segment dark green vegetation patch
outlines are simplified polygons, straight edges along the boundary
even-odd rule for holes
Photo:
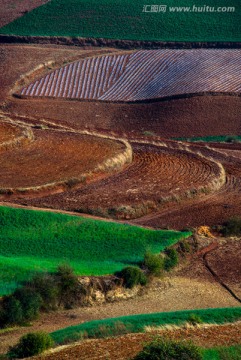
[[[111,222],[99,221],[76,216],[65,215],[57,213],[0,207],[0,266],[2,270],[0,274],[0,294],[7,294],[12,292],[20,282],[31,278],[33,274],[42,271],[54,271],[60,263],[69,263],[78,275],[97,275],[112,274],[130,264],[136,264],[142,261],[147,250],[156,253],[186,237],[190,236],[191,232],[179,232],[164,230],[157,231],[129,225]]]
[[[149,0],[54,0],[34,10],[4,27],[0,30],[1,34],[11,34],[27,36],[63,36],[131,40],[158,41],[196,41],[200,42],[221,41],[233,42],[241,40],[241,9],[239,0],[218,0],[211,0],[207,2],[203,0],[198,1],[194,0],[166,0],[158,4],[157,8],[150,6],[155,5],[155,1]],[[167,7],[159,8],[162,3]]]

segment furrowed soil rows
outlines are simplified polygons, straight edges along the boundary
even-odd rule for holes
[[[109,55],[80,61],[72,63],[52,72],[23,88],[20,92],[21,97],[45,97],[75,99],[82,99],[116,101],[137,101],[167,97],[176,95],[212,92],[240,92],[241,88],[240,75],[241,71],[240,50],[224,50],[201,49],[197,50],[144,50],[124,55]]]
[[[49,130],[39,130],[33,129],[33,138],[31,142],[22,146],[2,152],[0,159],[1,164],[0,185],[2,191],[8,189],[22,191],[26,190],[33,191],[45,186],[63,185],[72,186],[82,182],[95,171],[101,173],[119,166],[123,166],[127,160],[128,156],[121,158],[126,150],[125,144],[120,141],[116,141],[95,136],[79,134],[78,133]],[[117,164],[114,160],[117,159]]]
[[[133,144],[133,162],[128,168],[121,172],[97,183],[88,185],[80,190],[69,192],[65,195],[63,194],[43,198],[30,201],[30,203],[38,206],[44,204],[44,206],[59,207],[70,210],[76,210],[84,212],[98,212],[104,215],[112,215],[118,218],[134,218],[142,215],[154,209],[167,200],[182,198],[183,194],[187,196],[193,196],[199,191],[206,189],[212,191],[213,184],[218,182],[221,175],[221,169],[217,164],[199,156],[185,151],[172,149],[167,149],[163,147],[145,144]]]

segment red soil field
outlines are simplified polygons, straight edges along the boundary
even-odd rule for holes
[[[105,172],[108,168],[110,171],[113,163],[105,164],[106,161],[122,154],[125,149],[125,145],[123,143],[94,136],[68,132],[49,130],[35,130],[33,132],[33,137],[32,141],[17,148],[8,149],[1,154],[1,164],[0,185],[1,189],[25,189],[45,186],[51,184],[54,186],[61,183],[71,186],[71,181],[74,180],[74,184],[83,181],[83,176],[88,177],[94,171]],[[102,170],[99,166],[102,165]]]
[[[22,134],[23,131],[24,130],[19,127],[15,126],[17,125],[1,122],[0,125],[0,146],[4,143],[9,142],[11,143],[14,139]]]
[[[220,168],[217,164],[199,156],[182,150],[169,149],[152,145],[144,144],[132,144],[133,148],[133,162],[129,167],[117,174],[78,190],[62,194],[29,201],[31,205],[41,206],[43,205],[66,210],[99,213],[105,216],[110,215],[119,218],[133,218],[138,217],[155,209],[162,205],[162,203],[173,198],[180,199],[184,196],[193,196],[196,192],[205,190],[212,191],[221,186],[222,178],[222,173]]]
[[[1,85],[0,104],[3,110],[15,119],[21,119],[25,124],[46,125],[46,120],[49,125],[54,123],[55,127],[62,126],[77,130],[88,129],[94,131],[109,133],[118,137],[123,136],[134,139],[140,135],[150,141],[152,135],[157,135],[163,138],[237,134],[241,131],[240,113],[241,105],[241,98],[237,96],[195,96],[190,98],[167,100],[150,103],[128,104],[116,104],[112,103],[80,101],[55,99],[19,99],[12,96],[12,92],[19,87],[21,82],[27,85],[37,77],[46,75],[49,71],[48,66],[33,73],[27,77],[22,75],[30,72],[42,63],[55,63],[49,67],[54,70],[67,62],[96,55],[114,53],[114,49],[77,49],[72,47],[45,45],[24,46],[8,45],[1,48],[1,65],[3,70],[0,74]],[[241,202],[239,192],[240,180],[239,165],[229,166],[234,162],[233,156],[222,158],[222,153],[211,153],[207,149],[203,156],[213,158],[222,163],[226,171],[226,185],[216,193],[208,194],[203,194],[199,197],[183,200],[179,204],[176,200],[171,204],[161,204],[162,211],[156,212],[150,217],[143,217],[142,223],[150,226],[182,228],[186,226],[212,224],[224,221],[230,216],[240,213]],[[139,199],[135,200],[135,194],[123,193],[123,199],[141,203],[147,200],[144,192],[139,194]],[[153,191],[148,211],[153,208],[152,197],[154,198],[154,191]],[[102,198],[103,204],[107,203],[107,199]],[[188,188],[185,184],[179,190]],[[145,190],[148,194],[148,181]],[[158,189],[161,193],[161,183]],[[126,184],[126,191],[130,190]],[[176,188],[170,186],[171,191]],[[88,207],[88,202],[84,207]]]
[[[241,299],[241,273],[240,269],[241,249],[241,245],[240,240],[236,240],[228,239],[228,241],[223,243],[224,244],[219,245],[217,249],[209,253],[206,258],[208,264],[223,282]]]
[[[50,0],[0,0],[0,27],[1,27],[7,24],[15,19],[24,15],[24,13],[29,11],[37,7],[47,3]]]

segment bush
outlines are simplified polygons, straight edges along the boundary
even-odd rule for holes
[[[40,333],[29,333],[20,338],[19,343],[13,347],[10,348],[8,355],[11,358],[23,358],[33,356],[39,354],[48,349],[54,345],[54,342],[52,338],[49,334],[42,332],[38,332]]]
[[[69,265],[65,264],[58,266],[57,275],[57,279],[59,290],[59,295],[60,299],[59,304],[63,304],[65,308],[71,308],[76,302],[79,289],[78,277],[74,274],[73,270]]]
[[[146,277],[140,268],[139,268],[135,266],[129,266],[125,268],[122,271],[116,275],[120,276],[119,277],[123,278],[124,284],[124,286],[128,288],[132,288],[136,285],[140,284],[141,285],[146,285],[147,281]]]
[[[3,302],[1,312],[1,326],[4,326],[14,324],[21,324],[24,318],[22,306],[19,300],[17,299],[13,296],[6,296],[3,300]]]
[[[167,271],[169,271],[178,264],[178,254],[176,250],[171,248],[167,249],[166,249],[165,253],[167,257],[165,258],[164,263],[164,269]]]
[[[58,303],[59,294],[59,290],[58,285],[54,276],[52,275],[46,274],[42,274],[40,273],[35,276],[31,281],[29,285],[33,290],[41,296],[42,300],[41,308],[46,311],[52,310],[56,310]]]
[[[230,219],[224,224],[223,233],[226,236],[234,235],[238,236],[241,235],[241,218],[239,217],[234,217]]]
[[[171,340],[165,339],[158,339],[145,346],[143,349],[133,360],[202,360],[202,355],[201,351],[198,347],[193,344],[189,342],[179,342]]]
[[[151,252],[147,252],[144,257],[144,261],[143,264],[148,270],[150,274],[157,276],[159,276],[162,272],[164,268],[164,259],[160,257],[160,255],[149,253]]]
[[[38,317],[40,308],[41,307],[42,301],[41,296],[32,289],[24,287],[16,290],[13,295],[21,304],[22,309],[23,313],[23,320],[27,320],[27,321],[36,319]]]

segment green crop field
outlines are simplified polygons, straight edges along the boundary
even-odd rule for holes
[[[129,225],[95,220],[80,217],[48,212],[0,207],[0,269],[0,294],[6,294],[12,292],[20,282],[29,278],[35,273],[41,271],[54,271],[59,264],[66,262],[72,266],[77,274],[88,275],[97,275],[110,274],[121,269],[129,264],[135,264],[142,260],[147,250],[156,253],[184,238],[190,236],[191,232],[179,232],[164,230],[157,231]]]
[[[214,323],[218,324],[237,321],[241,318],[241,307],[236,308],[225,308],[193,310],[178,311],[174,312],[158,313],[136,315],[92,321],[75,326],[68,327],[51,333],[51,335],[57,344],[61,344],[67,342],[75,341],[83,336],[83,335],[89,338],[96,338],[116,335],[116,331],[121,329],[129,333],[134,333],[143,332],[146,326],[150,326],[155,327],[170,324],[181,325],[188,321],[189,317],[194,314],[198,316],[205,323]]]
[[[35,9],[18,19],[0,29],[0,33],[30,36],[62,36],[133,40],[162,41],[226,41],[230,42],[241,41],[241,8],[239,0],[218,0],[201,1],[191,0],[166,0],[158,3],[158,9],[150,6],[157,2],[150,0],[53,0],[46,4]],[[166,5],[166,9],[159,7],[161,4]]]

